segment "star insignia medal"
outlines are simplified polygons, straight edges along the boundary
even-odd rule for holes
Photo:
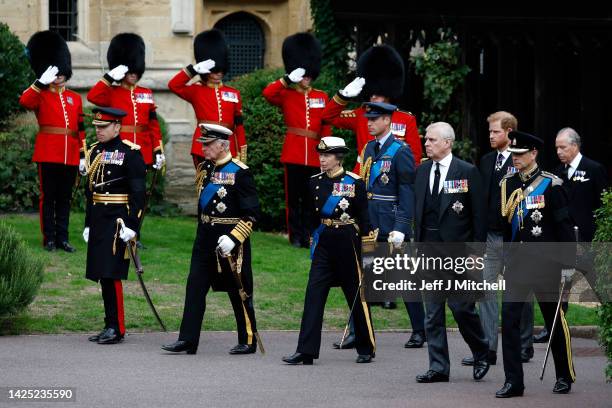
[[[227,195],[227,190],[223,187],[222,187],[217,191],[217,195],[222,199]]]
[[[389,178],[387,174],[385,173],[384,172],[380,178],[382,183],[386,185],[387,183],[388,185],[389,179]]]
[[[227,207],[223,202],[219,202],[216,206],[216,208],[219,213],[223,213],[226,209]]]
[[[543,216],[541,212],[538,210],[534,210],[531,215],[531,219],[537,224],[538,223],[542,220]]]
[[[344,197],[339,203],[339,207],[344,211],[349,207],[349,202]]]
[[[347,222],[350,218],[350,217],[348,213],[344,213],[340,216],[340,220],[343,222]]]
[[[542,228],[539,226],[534,226],[531,230],[531,234],[535,237],[539,237],[542,233]]]
[[[464,206],[460,201],[456,201],[452,206],[452,209],[458,214],[460,214],[464,207]]]

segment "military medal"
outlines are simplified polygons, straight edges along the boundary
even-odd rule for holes
[[[213,184],[231,185],[235,184],[235,173],[215,172],[211,180]]]
[[[534,226],[531,230],[531,234],[535,237],[539,237],[542,233],[542,228],[539,226]]]
[[[223,213],[226,209],[227,207],[223,202],[219,202],[216,206],[216,208],[219,213]]]
[[[405,136],[406,130],[406,125],[402,123],[391,123],[391,131],[394,135],[402,137]]]
[[[387,174],[385,173],[384,172],[380,178],[382,183],[386,185],[387,183],[388,185],[389,179],[389,178]]]
[[[391,166],[392,162],[389,160],[383,160],[385,161],[381,161],[381,166],[380,171],[383,173],[387,173],[391,170]]]
[[[225,187],[220,187],[218,191],[217,190],[217,194],[222,200],[227,194],[227,189],[226,191]]]
[[[339,203],[339,207],[344,211],[349,207],[349,203],[347,199],[346,201],[346,198],[342,198],[340,202]]]
[[[526,209],[530,210],[533,209],[544,208],[545,206],[545,200],[544,195],[533,195],[525,197],[525,201]]]
[[[350,218],[350,217],[348,213],[344,213],[340,216],[340,220],[343,222],[347,222]]]
[[[457,193],[467,193],[469,189],[468,188],[468,179],[462,179],[460,180],[445,180],[443,186],[444,193],[450,194]]]
[[[308,106],[311,108],[324,108],[325,106],[325,99],[323,98],[309,98],[309,102]]]
[[[333,196],[355,197],[355,185],[353,184],[339,183],[334,183],[332,193]]]
[[[452,208],[457,214],[460,214],[462,211],[464,207],[464,206],[461,202],[457,200],[453,205]]]
[[[537,209],[531,213],[531,218],[536,224],[540,222],[541,221],[543,217],[542,213],[538,210]]]

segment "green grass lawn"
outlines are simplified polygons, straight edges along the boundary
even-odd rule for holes
[[[42,250],[38,214],[2,216],[2,220],[15,227],[30,248],[44,259],[46,266],[43,284],[36,299],[23,314],[0,321],[0,334],[82,332],[98,331],[103,325],[103,307],[99,285],[84,278],[86,247],[82,239],[83,214],[76,213],[71,216],[70,230],[71,242],[78,250],[74,255],[58,251],[51,253]],[[308,250],[292,248],[282,235],[257,232],[252,235],[254,282],[255,286],[254,299],[259,329],[299,329],[310,262]],[[144,278],[155,305],[169,330],[178,331],[183,308],[185,283],[189,268],[191,250],[196,228],[196,218],[182,217],[171,218],[149,217],[144,222],[142,240],[146,247],[140,254],[145,271]],[[130,331],[158,331],[158,326],[144,299],[131,267],[129,279],[124,285],[126,328]],[[232,310],[226,294],[209,292],[203,330],[236,330]],[[340,288],[332,288],[327,304],[324,328],[341,329],[346,322],[348,309]],[[372,308],[374,329],[408,329],[409,322],[405,308],[400,304],[397,310],[386,310],[376,307]],[[596,313],[594,309],[573,305],[569,309],[568,318],[570,325],[596,325]],[[536,324],[541,325],[543,321],[536,306]],[[447,309],[448,326],[456,325]]]

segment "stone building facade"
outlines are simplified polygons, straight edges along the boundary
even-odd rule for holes
[[[195,120],[191,106],[168,91],[166,82],[179,70],[193,61],[192,39],[200,31],[216,27],[224,31],[230,45],[230,51],[243,58],[233,58],[233,76],[261,67],[282,66],[281,47],[284,38],[296,32],[310,30],[312,25],[308,0],[144,0],[128,2],[121,0],[0,0],[0,21],[7,23],[25,44],[34,32],[47,29],[60,30],[68,39],[73,61],[73,76],[68,86],[84,95],[106,71],[106,52],[111,38],[119,32],[135,32],[143,37],[147,50],[146,60],[147,70],[141,81],[142,86],[153,88],[159,111],[167,121],[170,138],[166,146],[166,155],[168,159],[166,193],[169,200],[176,203],[187,212],[195,211],[193,184],[194,171],[189,152]]]

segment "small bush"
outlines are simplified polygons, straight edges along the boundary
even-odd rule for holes
[[[39,289],[43,279],[43,264],[41,260],[32,254],[20,237],[12,227],[7,226],[4,222],[0,222],[0,317],[15,315],[27,307],[34,299]]]
[[[34,75],[29,66],[29,63],[25,53],[25,47],[16,35],[11,32],[9,26],[4,23],[0,23],[0,126],[3,126],[11,114],[21,109],[18,103],[18,100],[23,90],[27,88],[34,80]]]

